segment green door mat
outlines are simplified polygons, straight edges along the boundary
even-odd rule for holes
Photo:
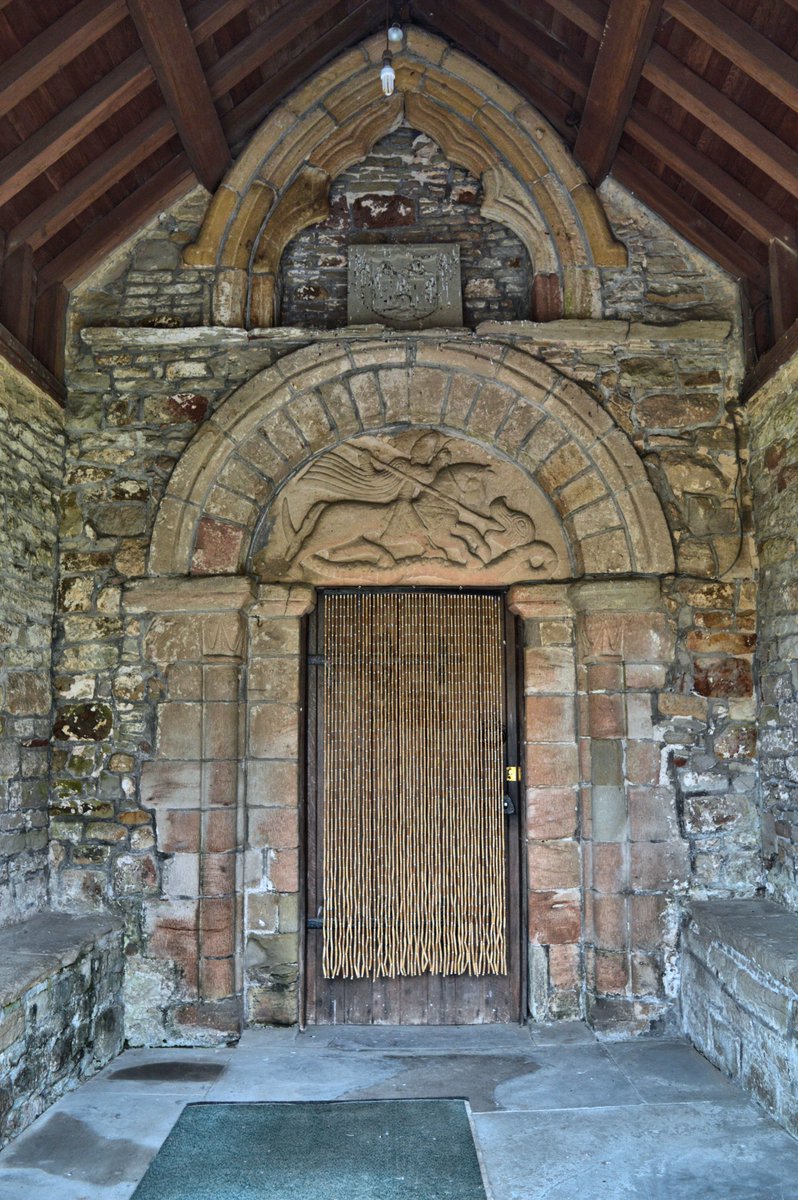
[[[480,1169],[464,1102],[456,1100],[404,1100],[396,1101],[265,1103],[204,1103],[187,1105],[135,1192],[132,1200],[486,1200]]]

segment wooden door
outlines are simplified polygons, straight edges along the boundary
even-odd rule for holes
[[[333,590],[323,593],[309,623],[306,851],[305,1020],[310,1023],[460,1024],[520,1020],[521,989],[518,785],[506,781],[506,767],[517,765],[514,626],[501,593],[390,589],[385,591]]]

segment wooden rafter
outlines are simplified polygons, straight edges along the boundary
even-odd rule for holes
[[[798,246],[795,235],[791,234],[787,237],[770,242],[769,255],[771,309],[774,339],[778,340],[798,319]]]
[[[789,224],[738,181],[660,119],[637,102],[632,107],[624,132],[674,171],[750,233],[766,245],[774,238],[787,237],[790,231]]]
[[[216,99],[228,92],[251,73],[264,65],[272,56],[302,35],[304,28],[324,16],[330,9],[330,0],[310,0],[303,4],[300,20],[293,5],[284,4],[276,12],[212,66],[206,76],[212,97]]]
[[[89,46],[128,16],[125,0],[83,0],[10,58],[0,69],[0,117],[18,104]]]
[[[0,205],[4,204],[73,147],[124,104],[141,92],[154,81],[154,73],[143,51],[137,51],[85,92],[76,100],[0,161]]]
[[[210,191],[215,189],[232,160],[229,147],[211,96],[182,7],[179,0],[128,0],[128,6],[170,115],[188,158],[200,182]]]
[[[24,346],[30,346],[33,324],[33,308],[36,284],[31,247],[24,242],[4,258],[2,272],[2,285],[0,289],[0,321]]]
[[[794,111],[798,111],[798,65],[793,58],[770,41],[718,0],[665,0],[665,9],[682,24],[726,57]]]
[[[660,178],[639,164],[633,156],[621,149],[617,153],[612,173],[640,199],[672,225],[679,232],[738,279],[748,277],[761,296],[768,293],[768,272],[764,264],[756,259],[704,217],[670,188],[666,187]]]
[[[792,358],[798,353],[798,321],[796,321],[757,362],[745,378],[741,392],[741,399],[746,402],[758,391]]]
[[[190,187],[194,177],[186,156],[181,154],[169,162],[129,195],[109,213],[89,226],[80,237],[46,265],[39,273],[39,285],[42,291],[58,281],[68,288],[73,287],[96,267],[113,249],[139,229],[144,222],[161,209],[183,196]]]
[[[555,11],[569,20],[595,41],[600,41],[603,33],[606,17],[606,5],[599,0],[545,0],[546,4]]]
[[[700,120],[731,146],[769,175],[793,196],[798,197],[798,154],[755,119],[661,47],[654,45],[643,69],[644,77],[667,96]]]
[[[176,130],[164,107],[152,113],[139,125],[117,142],[22,219],[8,234],[8,248],[12,249],[23,241],[29,242],[34,251],[43,245],[111,188],[117,182],[172,138]]]
[[[251,4],[253,0],[201,0],[188,10],[187,19],[195,45],[200,45],[231,21]]]
[[[488,12],[482,0],[458,0],[458,7],[462,12],[485,22],[490,29],[497,32],[524,53],[532,64],[546,72],[581,97],[587,93],[590,77],[589,67],[575,53],[513,10],[504,0],[492,0]]]
[[[574,153],[592,183],[597,186],[608,173],[618,146],[632,101],[638,86],[643,65],[652,43],[662,7],[662,0],[611,0],[603,35],[595,65],[574,149]]]

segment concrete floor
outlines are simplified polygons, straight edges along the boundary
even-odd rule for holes
[[[320,1028],[300,1035],[291,1030],[249,1030],[236,1048],[193,1050],[132,1050],[56,1104],[0,1155],[0,1200],[127,1200],[185,1104],[197,1100],[289,1100],[459,1096],[470,1100],[478,1143],[493,1200],[738,1200],[798,1200],[798,1144],[687,1044],[678,1040],[599,1043],[582,1024],[559,1024],[547,1027],[387,1028],[350,1027]]]

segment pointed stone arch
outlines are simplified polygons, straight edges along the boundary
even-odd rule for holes
[[[253,536],[262,515],[280,489],[315,458],[356,435],[416,427],[434,428],[477,443],[520,468],[556,514],[567,550],[556,578],[669,574],[674,568],[672,545],[663,510],[633,445],[604,410],[577,385],[529,354],[504,344],[473,340],[442,342],[399,336],[390,340],[321,342],[284,357],[234,392],[198,431],[173,472],[155,522],[149,561],[150,574],[170,576],[241,574],[249,569]]]
[[[276,277],[282,252],[295,233],[327,216],[330,184],[340,173],[364,157],[376,142],[405,120],[437,142],[449,158],[481,177],[485,193],[482,214],[511,228],[524,242],[536,272],[557,280],[562,316],[601,317],[600,268],[626,266],[626,248],[615,240],[600,201],[557,134],[530,104],[493,74],[436,37],[411,27],[396,62],[396,92],[388,100],[381,94],[378,68],[385,40],[377,36],[341,56],[285,101],[262,125],[214,195],[197,241],[183,252],[188,265],[215,268],[214,322],[225,326],[273,326]]]

